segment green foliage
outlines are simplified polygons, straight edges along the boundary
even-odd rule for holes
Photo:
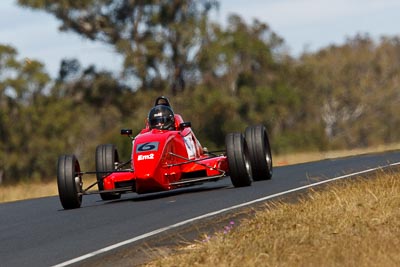
[[[397,38],[390,39],[384,38],[378,46],[367,36],[357,36],[353,39],[349,39],[347,43],[340,47],[329,47],[314,55],[305,55],[302,63],[313,69],[312,78],[316,94],[319,98],[321,117],[324,123],[327,137],[332,146],[345,148],[352,147],[373,145],[383,142],[395,142],[399,140],[394,129],[399,126],[399,120],[394,112],[400,97],[398,88],[399,76],[399,66],[398,59],[400,51],[400,44]]]

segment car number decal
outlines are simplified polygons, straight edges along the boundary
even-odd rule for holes
[[[152,151],[158,151],[159,143],[160,142],[148,142],[146,143],[138,144],[136,148],[136,153]]]

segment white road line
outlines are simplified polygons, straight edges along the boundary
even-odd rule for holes
[[[250,205],[255,203],[264,201],[287,194],[330,182],[351,177],[364,174],[382,169],[388,168],[400,165],[400,162],[399,162],[365,170],[336,177],[326,180],[314,183],[278,193],[244,203],[209,213],[190,219],[168,226],[164,227],[130,239],[126,240],[104,248],[95,251],[70,260],[61,263],[53,266],[56,267],[61,267],[70,265],[98,255],[137,241],[147,238],[172,229],[191,223],[195,221],[210,217],[229,211]]]

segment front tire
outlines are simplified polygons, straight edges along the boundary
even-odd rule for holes
[[[74,155],[63,155],[58,158],[57,171],[57,181],[59,196],[62,205],[64,209],[71,209],[80,208],[82,201],[82,178],[80,172],[80,166],[78,161]]]
[[[225,144],[226,142],[226,150],[229,167],[229,174],[231,178],[232,184],[236,187],[250,186],[252,182],[252,175],[250,162],[249,157],[249,153],[246,141],[241,133],[229,133],[226,137]]]
[[[104,177],[112,173],[115,169],[119,161],[118,153],[115,144],[105,144],[97,146],[96,151],[95,157],[96,171],[97,172],[96,176],[98,184],[98,188],[100,191],[104,190]],[[100,193],[101,199],[104,200],[112,200],[119,199],[122,195],[119,193]],[[104,173],[108,171],[111,173]]]

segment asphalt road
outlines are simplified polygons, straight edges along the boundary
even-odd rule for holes
[[[0,204],[0,266],[50,266],[61,263],[135,237],[199,216],[261,198],[331,178],[372,168],[387,166],[388,164],[400,162],[400,151],[386,153],[353,157],[315,162],[275,168],[272,180],[256,182],[250,187],[240,188],[233,188],[229,178],[216,182],[209,183],[194,187],[167,192],[144,195],[130,194],[123,195],[121,200],[109,202],[100,201],[100,197],[96,195],[84,196],[82,208],[74,210],[63,210],[57,196],[24,201]]]

